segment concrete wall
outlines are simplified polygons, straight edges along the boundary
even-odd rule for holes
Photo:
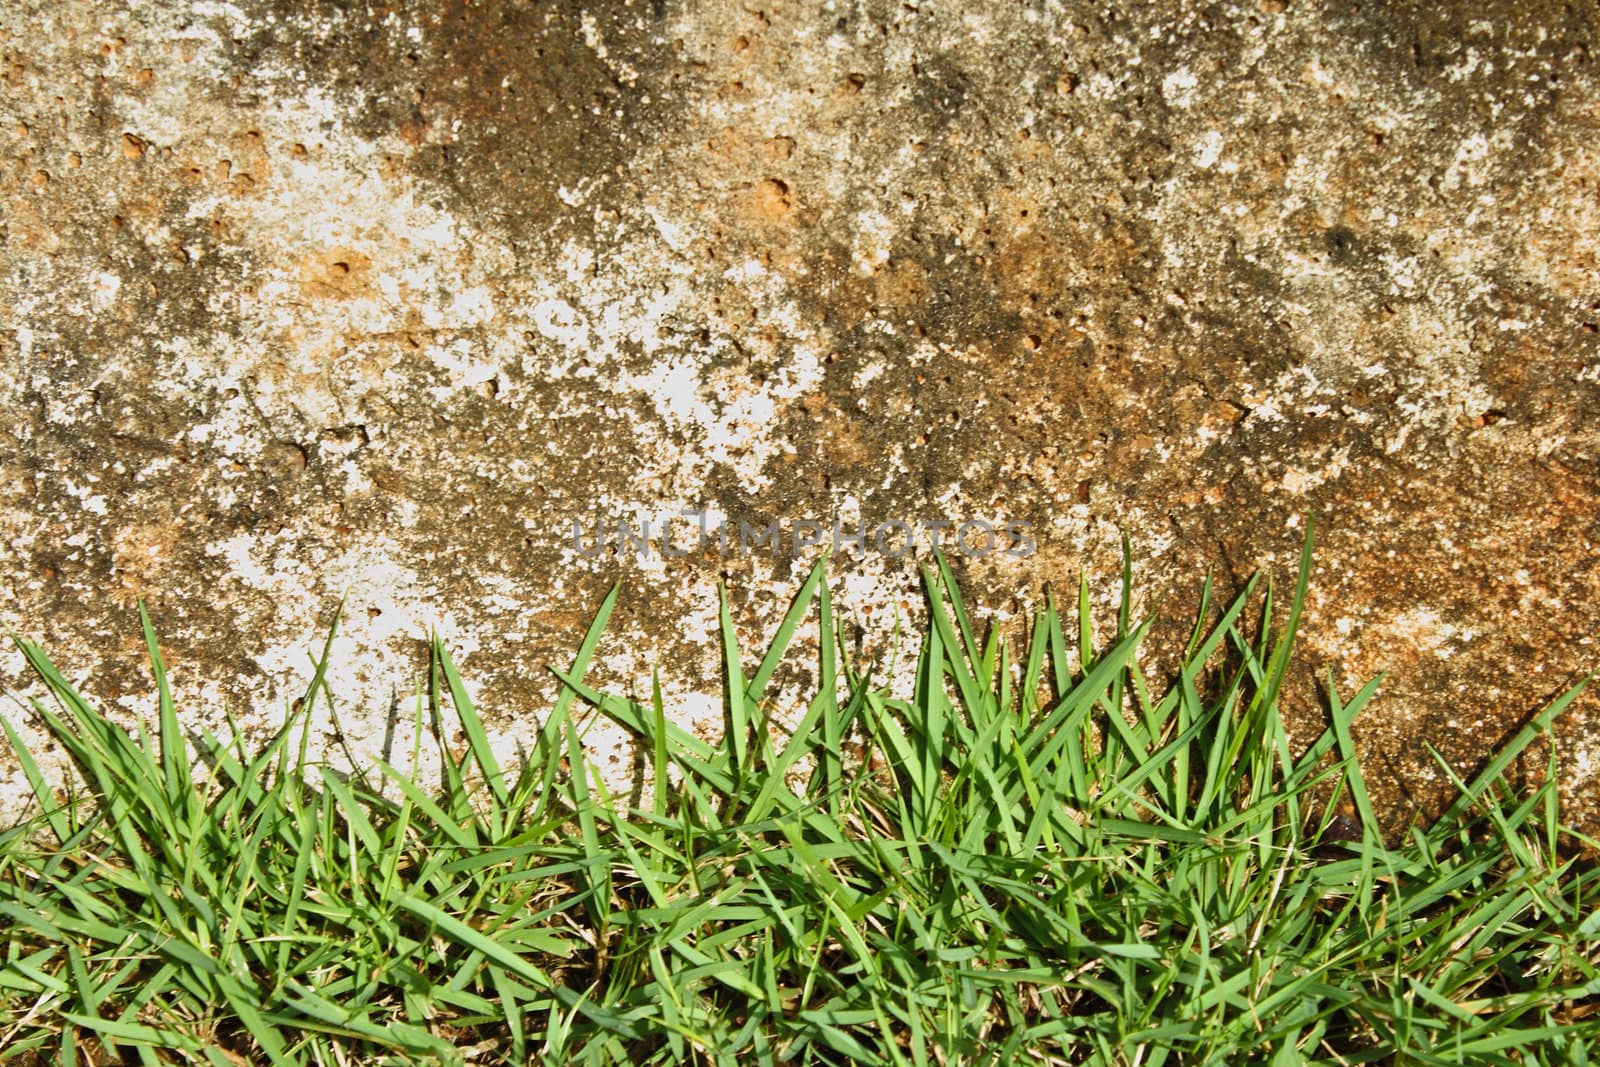
[[[1207,569],[1229,590],[1258,567],[1291,577],[1307,513],[1322,531],[1294,726],[1304,737],[1320,725],[1309,673],[1331,670],[1347,691],[1381,668],[1392,673],[1360,736],[1393,812],[1438,782],[1422,740],[1468,769],[1544,701],[1599,662],[1600,82],[1591,9],[1554,3],[1185,3],[1137,5],[876,2],[368,3],[11,0],[0,27],[0,623],[44,642],[85,686],[124,716],[153,715],[132,602],[151,603],[191,721],[220,725],[225,704],[261,731],[280,719],[342,594],[351,598],[333,676],[353,746],[373,752],[396,700],[407,717],[428,625],[446,635],[509,752],[554,693],[541,665],[568,660],[591,610],[619,576],[626,592],[596,677],[637,687],[660,661],[678,717],[712,731],[720,720],[711,630],[720,578],[751,641],[766,635],[815,552],[793,550],[793,522],[854,531],[892,521],[1026,523],[1036,551],[955,557],[970,598],[1005,617],[1088,568],[1105,605],[1126,529],[1147,607],[1171,617],[1154,654],[1184,625]],[[588,554],[595,522],[656,525],[684,511],[788,531],[781,553]],[[832,568],[869,655],[918,612],[915,564],[869,545]],[[1561,733],[1568,794],[1592,820],[1598,715],[1588,702]],[[595,757],[627,773],[615,736],[595,731]],[[17,654],[0,663],[10,688],[27,685]],[[14,759],[0,753],[0,778],[21,785]]]

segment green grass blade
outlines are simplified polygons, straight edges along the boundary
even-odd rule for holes
[[[435,635],[434,652],[448,687],[458,720],[466,737],[470,754],[496,804],[496,810],[503,818],[509,805],[507,785],[499,763],[492,750],[484,726],[443,642]]]
[[[730,770],[736,781],[742,781],[748,768],[748,739],[751,728],[751,704],[741,664],[738,640],[732,620],[725,588],[719,584],[719,626],[724,663],[726,716],[724,741]]]
[[[181,816],[193,792],[185,740],[178,724],[165,666],[145,603],[139,599],[138,609],[147,655],[158,691],[158,715],[161,762],[169,801]]]

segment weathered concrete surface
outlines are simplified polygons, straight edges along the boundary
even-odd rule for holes
[[[394,692],[408,697],[429,623],[449,637],[509,751],[553,692],[541,664],[568,658],[589,612],[619,574],[628,587],[598,674],[637,685],[660,658],[682,719],[715,730],[714,586],[726,576],[751,637],[768,632],[810,556],[585,557],[572,540],[573,519],[659,520],[696,507],[730,520],[1031,522],[1037,555],[960,561],[971,598],[1008,612],[1087,566],[1109,596],[1120,528],[1131,534],[1147,605],[1183,619],[1208,567],[1234,588],[1255,567],[1291,574],[1306,512],[1322,516],[1306,651],[1349,689],[1380,668],[1390,677],[1360,736],[1393,813],[1438,783],[1422,740],[1467,770],[1542,702],[1599,662],[1600,81],[1592,10],[1558,3],[1177,3],[1119,15],[1089,4],[715,2],[326,4],[22,0],[0,12],[0,567],[0,622],[43,641],[90,690],[130,716],[150,713],[131,601],[153,605],[190,717],[218,724],[225,703],[262,728],[277,720],[341,594],[351,594],[334,680],[353,745],[375,751]],[[871,553],[835,565],[845,601],[880,632],[917,604],[912,566]],[[1598,714],[1589,702],[1561,730],[1563,773],[1574,812],[1594,823]],[[1304,697],[1294,727],[1307,735],[1318,720]],[[25,685],[20,656],[8,655],[5,684]]]

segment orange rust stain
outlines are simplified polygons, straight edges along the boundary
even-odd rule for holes
[[[911,260],[899,259],[892,261],[874,273],[875,301],[878,305],[893,309],[899,317],[911,318],[917,316],[927,305],[932,288],[927,269],[919,263]]]
[[[119,225],[124,222],[142,227],[152,227],[159,224],[165,216],[167,205],[159,198],[147,195],[129,196],[121,202],[119,215],[113,223]]]
[[[848,467],[872,461],[875,455],[862,433],[857,420],[840,409],[825,392],[814,392],[799,398],[798,403],[816,429],[816,440],[825,463],[832,467]]]
[[[841,413],[831,413],[822,419],[819,425],[825,462],[832,467],[847,467],[861,465],[877,457],[863,437],[855,420]]]
[[[181,527],[171,522],[150,522],[119,527],[111,544],[113,573],[116,583],[112,593],[120,603],[127,604],[140,597],[148,599],[162,588],[162,579],[172,566],[174,553],[182,535]]]
[[[789,185],[780,179],[768,178],[751,187],[741,199],[741,213],[747,217],[758,222],[775,223],[788,220],[794,209],[793,198]]]
[[[231,181],[230,190],[233,195],[241,197],[265,182],[272,169],[269,154],[264,136],[259,129],[249,128],[229,138],[230,158],[220,161],[216,166],[215,177],[220,181]]]
[[[704,148],[709,154],[724,160],[732,160],[742,147],[742,141],[740,136],[732,126],[726,126],[711,135],[704,143]]]
[[[368,295],[372,292],[373,272],[370,258],[356,250],[340,245],[306,254],[297,264],[297,273],[301,292],[309,299],[345,300]]]

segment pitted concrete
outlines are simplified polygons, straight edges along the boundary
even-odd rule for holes
[[[1600,82],[1588,9],[1555,4],[1178,3],[1120,15],[1086,4],[817,3],[391,4],[341,11],[294,3],[35,2],[0,13],[0,361],[0,622],[45,643],[91,693],[128,718],[152,713],[131,603],[152,604],[189,717],[219,727],[225,706],[262,731],[279,721],[341,596],[350,595],[332,680],[356,753],[375,753],[391,713],[407,721],[428,627],[447,637],[508,753],[528,736],[595,605],[619,576],[627,588],[595,676],[641,688],[658,661],[681,720],[716,732],[715,583],[726,580],[751,643],[769,632],[816,551],[794,546],[794,523],[858,533],[886,522],[1025,523],[1035,552],[953,556],[970,598],[1004,620],[1087,568],[1106,607],[1126,529],[1146,607],[1172,620],[1151,648],[1158,668],[1209,570],[1229,589],[1258,567],[1291,576],[1307,513],[1320,516],[1319,552],[1293,726],[1301,737],[1320,727],[1311,674],[1330,670],[1347,693],[1379,669],[1390,673],[1360,732],[1370,771],[1397,820],[1443,781],[1421,741],[1469,770],[1544,701],[1599,664]],[[868,538],[832,564],[870,655],[919,612],[914,558],[879,554]],[[591,552],[595,522],[690,531],[686,514],[791,531],[781,551]],[[1572,814],[1595,820],[1596,704],[1585,701],[1559,733]],[[620,779],[630,762],[615,733],[595,728],[591,751]],[[797,669],[775,699],[780,716],[806,682]],[[5,684],[26,688],[20,656],[7,654]]]

